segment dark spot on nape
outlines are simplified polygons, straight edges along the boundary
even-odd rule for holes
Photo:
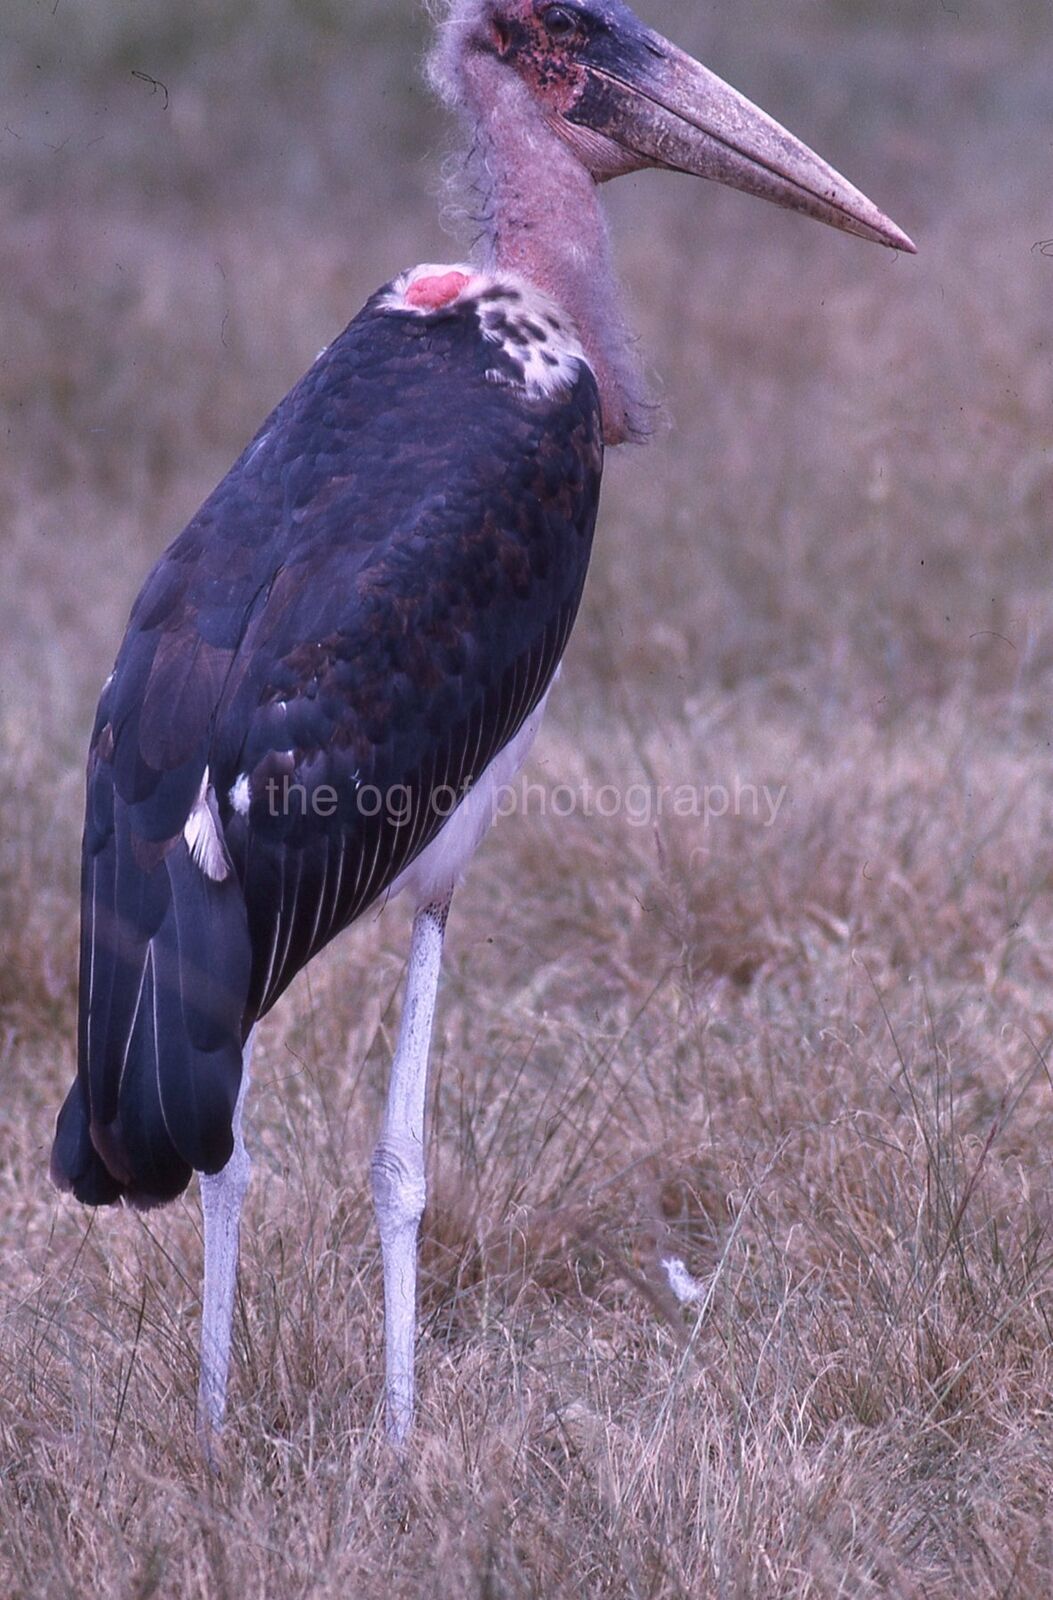
[[[548,351],[542,350],[540,353],[541,359],[546,365],[553,368],[559,366],[559,359]]]
[[[491,380],[504,385],[525,385],[525,368],[521,362],[506,356],[500,366],[488,369],[487,375]]]
[[[503,333],[509,328],[508,319],[503,313],[491,311],[485,314],[483,320],[484,326],[489,332]]]
[[[522,294],[518,289],[512,288],[507,288],[504,292],[507,300],[512,303],[519,303],[522,299]]]
[[[553,331],[557,332],[561,331],[561,324],[558,318],[552,314],[548,314],[545,319],[548,325]]]
[[[482,302],[501,301],[506,300],[509,296],[509,292],[502,286],[498,285],[494,285],[482,291],[477,295],[477,299]]]
[[[520,346],[524,346],[529,345],[530,341],[527,335],[519,325],[513,324],[508,325],[508,336],[513,343]]]
[[[525,321],[522,325],[526,333],[538,343],[543,344],[547,342],[548,336],[545,330],[535,322],[529,321]]]

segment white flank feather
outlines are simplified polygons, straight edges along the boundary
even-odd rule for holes
[[[209,786],[210,771],[206,765],[198,796],[184,826],[184,837],[193,862],[211,881],[222,882],[228,877],[230,869],[220,834],[214,792]]]

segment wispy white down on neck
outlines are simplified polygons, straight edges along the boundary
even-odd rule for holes
[[[656,411],[622,307],[608,229],[594,180],[544,114],[523,79],[489,50],[475,48],[471,40],[486,24],[490,0],[438,0],[431,8],[439,19],[437,40],[428,61],[428,78],[444,104],[458,116],[467,142],[453,181],[467,195],[467,209],[479,228],[474,254],[482,266],[518,272],[554,298],[572,318],[599,385],[608,445],[647,437],[653,430]]]

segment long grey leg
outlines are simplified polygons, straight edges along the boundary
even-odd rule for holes
[[[413,1421],[416,1312],[417,1238],[426,1195],[424,1165],[424,1119],[429,1049],[450,896],[419,909],[414,920],[405,997],[381,1135],[372,1157],[372,1184],[382,1246],[385,1302],[386,1415],[389,1437],[400,1446],[406,1439]]]
[[[198,1431],[207,1457],[212,1458],[212,1443],[221,1430],[225,1411],[238,1257],[240,1214],[251,1171],[251,1162],[245,1146],[242,1129],[243,1110],[250,1079],[250,1068],[254,1033],[249,1036],[244,1049],[242,1080],[233,1120],[234,1150],[226,1166],[216,1176],[200,1175],[204,1228],[205,1261],[198,1403]]]

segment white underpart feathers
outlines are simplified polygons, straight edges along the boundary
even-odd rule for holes
[[[230,867],[222,840],[215,794],[210,784],[210,771],[206,765],[197,797],[183,829],[184,838],[194,864],[211,880],[221,883],[229,876]]]
[[[547,692],[515,735],[490,763],[432,841],[395,881],[390,891],[393,896],[407,889],[418,906],[440,901],[457,887],[492,823],[501,812],[507,790],[525,763],[541,725],[547,700]]]
[[[482,271],[468,264],[428,264],[419,265],[397,277],[380,303],[382,309],[426,317],[454,306],[475,306],[484,340],[502,350],[513,370],[495,366],[489,373],[492,381],[524,389],[531,398],[553,398],[565,392],[578,377],[578,362],[589,363],[572,320],[553,298],[518,274],[505,271]],[[466,278],[464,286],[439,307],[418,304],[406,294],[427,279],[442,280],[456,275]]]

